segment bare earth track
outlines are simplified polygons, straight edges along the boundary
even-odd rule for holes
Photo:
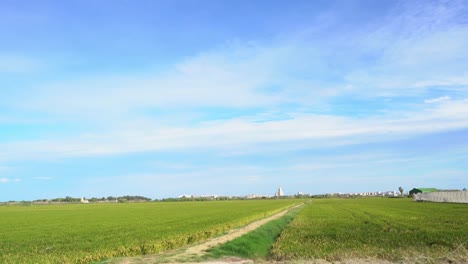
[[[191,260],[198,259],[210,248],[220,245],[244,235],[273,220],[277,219],[283,216],[292,209],[302,206],[304,204],[300,204],[287,209],[271,216],[253,222],[243,227],[231,230],[227,234],[213,238],[194,246],[170,253],[164,253],[156,255],[152,255],[141,257],[127,258],[123,258],[106,261],[104,263],[132,264],[143,263],[186,263]],[[251,263],[251,260],[232,259],[223,261],[206,262],[209,263],[215,264],[224,263]]]

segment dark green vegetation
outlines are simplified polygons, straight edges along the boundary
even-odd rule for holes
[[[258,200],[254,201],[225,201],[170,203],[81,204],[29,206],[0,206],[0,263],[84,263],[119,256],[127,256],[157,253],[193,243],[222,233],[227,230],[277,212],[299,202],[298,200]]]
[[[419,193],[426,193],[435,192],[439,191],[435,188],[413,188],[413,189],[409,191],[410,196],[411,195]]]
[[[271,248],[277,238],[285,226],[292,221],[299,211],[300,209],[296,208],[291,210],[285,215],[278,219],[270,221],[257,229],[245,235],[224,244],[218,247],[211,249],[207,255],[208,258],[219,258],[225,256],[237,256],[252,259],[264,258],[268,257]]]
[[[338,260],[354,258],[374,258],[392,260],[398,260],[408,258],[414,260],[420,259],[437,261],[445,257],[460,257],[464,259],[467,257],[467,243],[460,247],[468,238],[468,204],[427,203],[417,203],[407,199],[367,198],[365,199],[319,199],[313,200],[312,204],[303,209],[298,215],[283,231],[280,237],[274,245],[271,253],[275,258],[284,260],[299,259],[317,259]]]

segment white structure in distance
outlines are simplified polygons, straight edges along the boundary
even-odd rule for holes
[[[284,193],[281,187],[280,186],[275,194],[276,197],[279,197],[284,196]]]

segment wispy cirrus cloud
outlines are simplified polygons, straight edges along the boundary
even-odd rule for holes
[[[57,139],[30,140],[1,143],[2,149],[9,149],[4,153],[0,153],[0,160],[43,159],[52,159],[173,150],[189,151],[198,148],[235,150],[242,147],[268,143],[275,144],[298,141],[307,141],[302,147],[309,148],[384,141],[421,134],[468,128],[467,100],[457,100],[448,95],[430,99],[422,98],[418,102],[425,102],[408,111],[404,110],[359,117],[331,113],[323,114],[301,110],[320,104],[327,104],[329,98],[353,95],[368,98],[383,96],[399,97],[406,88],[416,87],[419,94],[444,78],[454,80],[449,84],[455,86],[464,85],[463,79],[448,73],[439,79],[428,76],[413,76],[404,71],[413,64],[406,61],[402,71],[395,72],[401,65],[391,47],[384,51],[377,61],[360,72],[353,69],[340,69],[345,78],[345,82],[325,83],[306,77],[308,72],[312,72],[326,64],[327,56],[304,52],[316,48],[307,46],[305,42],[295,40],[294,45],[286,42],[268,47],[232,47],[197,55],[162,72],[79,80],[73,82],[46,84],[20,103],[19,108],[51,114],[58,119],[82,120],[94,124],[85,133],[65,134]],[[170,109],[184,107],[183,113],[189,121],[194,108],[219,106],[230,108],[260,108],[260,112],[213,121],[203,120],[183,125],[171,123],[174,117]],[[413,45],[430,40],[423,35],[419,38],[397,42],[403,52],[410,52]],[[168,109],[169,114],[163,117],[147,115],[143,109]],[[265,118],[265,114],[276,108],[287,116],[279,120]],[[301,66],[294,65],[302,56],[307,62],[307,55],[319,60],[312,63],[304,62]],[[433,59],[443,64],[451,65],[451,58],[444,62],[445,55]],[[304,73],[297,76],[289,73],[296,71]],[[418,56],[431,56],[429,52]],[[295,105],[292,109],[282,105]],[[461,45],[468,44],[465,39]]]
[[[56,140],[31,141],[2,144],[2,148],[11,150],[0,154],[2,160],[27,158],[49,158],[123,154],[148,151],[181,150],[187,150],[199,148],[222,149],[229,147],[255,144],[288,142],[302,140],[309,141],[315,143],[303,145],[307,147],[346,144],[355,144],[376,141],[387,141],[402,137],[407,137],[416,135],[468,128],[468,100],[453,100],[432,106],[421,112],[414,113],[410,112],[393,113],[388,116],[378,116],[359,118],[354,118],[343,116],[299,114],[291,114],[291,119],[260,122],[238,119],[204,122],[195,126],[171,127],[160,127],[149,124],[139,127],[129,127],[125,130],[101,132]]]
[[[10,183],[17,182],[21,182],[21,179],[17,178],[0,178],[0,183]]]
[[[468,28],[459,21],[466,10],[462,2],[454,1],[449,4],[409,2],[396,7],[378,25],[350,31],[341,35],[330,35],[324,43],[314,40],[317,31],[295,31],[273,43],[251,42],[236,42],[211,50],[201,52],[176,63],[157,69],[148,68],[144,73],[130,73],[101,77],[70,79],[62,82],[44,83],[35,88],[20,104],[20,108],[74,117],[80,116],[86,119],[103,119],[107,116],[133,119],[138,111],[145,108],[170,109],[184,107],[189,113],[192,108],[209,107],[248,108],[268,108],[295,105],[300,108],[324,104],[331,98],[351,96],[370,98],[382,97],[423,96],[436,86],[449,91],[456,89],[465,97],[467,83],[465,63],[468,59]]]
[[[437,103],[449,100],[451,99],[450,96],[443,96],[441,97],[440,97],[429,99],[424,100],[425,103],[429,104],[433,103]]]

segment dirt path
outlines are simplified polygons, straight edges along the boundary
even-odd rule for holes
[[[253,222],[243,227],[231,230],[227,234],[210,239],[197,245],[192,246],[176,252],[170,253],[131,258],[126,258],[116,259],[110,262],[103,262],[106,263],[130,264],[143,263],[176,263],[185,262],[198,259],[204,254],[207,249],[220,245],[237,238],[250,232],[265,224],[270,221],[277,219],[283,216],[292,209],[302,206],[304,204],[300,204],[289,208],[271,216]],[[223,262],[215,262],[218,263],[225,263]],[[237,263],[243,263],[242,262],[235,262]]]
[[[276,214],[266,218],[253,222],[246,226],[237,229],[231,230],[228,234],[218,237],[214,238],[203,243],[189,248],[183,253],[179,256],[185,257],[196,256],[202,255],[206,250],[215,246],[220,245],[239,237],[246,234],[271,221],[279,218],[283,216],[290,210],[298,207],[303,205],[301,204],[295,206]]]

